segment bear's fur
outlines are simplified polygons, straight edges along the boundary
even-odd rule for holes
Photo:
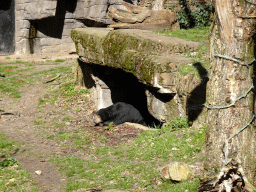
[[[140,113],[136,108],[129,104],[122,102],[118,102],[106,108],[100,109],[96,114],[93,121],[96,125],[98,124],[102,124],[108,127],[109,123],[113,122],[114,125],[118,125],[123,123],[126,122],[136,123],[141,124],[146,126],[146,124],[143,118]]]

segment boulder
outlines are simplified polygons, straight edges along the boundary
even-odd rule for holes
[[[187,180],[193,177],[193,174],[190,169],[188,165],[184,163],[177,162],[173,162],[167,165],[162,168],[159,169],[159,172],[161,176],[164,180],[169,180],[178,181]]]
[[[113,24],[108,27],[113,28],[117,28],[136,29],[153,30],[170,29],[174,30],[179,29],[179,24],[177,20],[177,16],[176,13],[166,9],[160,10],[151,10],[145,7],[141,7],[137,6],[127,3],[123,3],[126,8],[126,10],[116,9],[115,7],[111,7],[110,6],[108,15],[114,22]]]

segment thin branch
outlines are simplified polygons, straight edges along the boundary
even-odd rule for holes
[[[57,79],[60,75],[61,74],[57,74],[57,76],[53,78],[46,81],[45,80],[45,84],[53,81]]]

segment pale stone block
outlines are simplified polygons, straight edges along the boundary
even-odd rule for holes
[[[22,29],[28,29],[30,26],[30,22],[27,20],[19,20],[17,21],[16,22],[16,26],[15,24],[16,31],[18,31]]]
[[[15,52],[15,53],[20,54],[26,54],[30,53],[29,44],[29,43],[28,39],[22,39],[22,40],[16,43]]]
[[[41,39],[39,38],[35,38],[34,51],[34,53],[41,53],[42,52]]]
[[[61,43],[61,39],[52,38],[48,37],[49,38],[45,37],[47,38],[41,38],[41,45],[44,46],[53,46],[57,45]]]

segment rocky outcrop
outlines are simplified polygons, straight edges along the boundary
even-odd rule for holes
[[[98,108],[109,106],[112,102],[129,100],[130,103],[139,99],[139,91],[146,99],[147,107],[152,114],[159,119],[167,119],[179,116],[183,116],[186,114],[196,115],[195,120],[202,111],[200,100],[205,99],[205,80],[202,80],[207,73],[200,63],[196,64],[189,58],[182,56],[187,52],[193,53],[199,49],[199,43],[185,40],[157,35],[149,31],[134,29],[123,29],[111,31],[110,29],[96,28],[87,28],[85,29],[75,29],[71,31],[71,36],[76,46],[76,50],[82,61],[78,73],[78,78],[80,82],[89,88],[96,87],[95,94],[97,98]],[[197,76],[193,73],[185,75],[180,74],[180,70],[185,67],[190,67],[200,71]],[[134,85],[125,93],[121,91],[130,84]],[[197,98],[197,102],[193,104],[192,96]],[[87,85],[90,80],[92,87]],[[133,91],[136,96],[131,96]],[[141,98],[141,104],[145,101]],[[124,100],[123,96],[127,97]]]

